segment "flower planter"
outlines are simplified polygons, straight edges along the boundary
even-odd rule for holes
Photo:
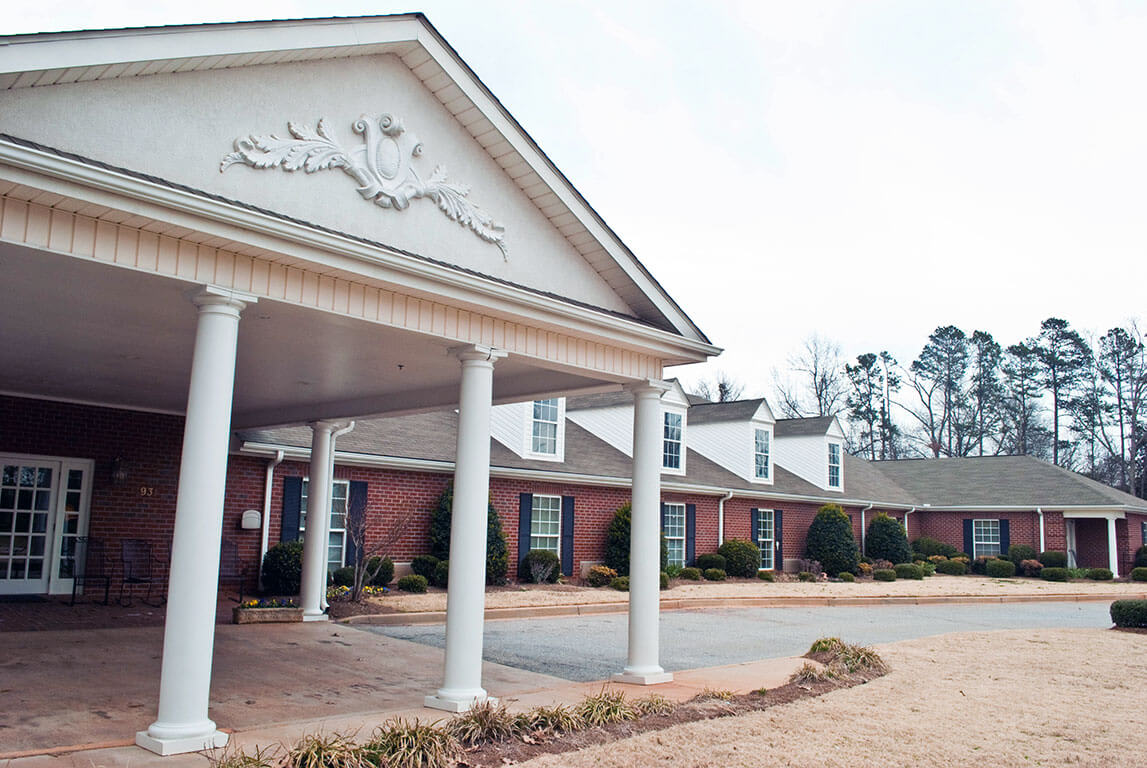
[[[264,608],[235,606],[233,610],[233,623],[238,624],[302,622],[303,609],[296,607],[280,607]]]

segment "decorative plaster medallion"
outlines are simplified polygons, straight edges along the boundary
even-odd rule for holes
[[[358,192],[365,198],[384,208],[406,209],[414,198],[432,199],[447,217],[474,232],[478,237],[497,246],[508,261],[508,251],[504,239],[504,227],[467,199],[469,186],[447,181],[445,167],[438,165],[428,180],[424,182],[413,165],[413,160],[422,155],[422,146],[414,134],[406,133],[402,121],[384,113],[376,120],[363,116],[352,124],[353,130],[363,137],[363,146],[348,151],[342,148],[332,136],[323,118],[319,120],[315,130],[288,121],[288,130],[293,138],[287,139],[272,135],[251,135],[235,139],[235,151],[224,157],[220,166],[221,173],[234,164],[244,164],[256,169],[268,169],[280,166],[287,171],[303,170],[308,173],[339,167],[359,184]]]

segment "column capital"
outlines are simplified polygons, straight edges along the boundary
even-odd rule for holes
[[[507,351],[485,345],[462,345],[448,349],[448,353],[463,362],[478,361],[487,362],[492,365],[498,360],[509,356]]]
[[[624,385],[623,389],[633,394],[635,398],[640,397],[654,397],[659,399],[666,392],[673,388],[671,383],[662,380],[648,379],[638,381],[629,383]]]
[[[334,432],[353,425],[354,421],[320,420],[308,422],[308,426],[314,431]]]
[[[258,302],[258,297],[252,294],[232,290],[213,285],[204,285],[188,293],[189,300],[202,311],[220,311],[237,316],[249,304]]]

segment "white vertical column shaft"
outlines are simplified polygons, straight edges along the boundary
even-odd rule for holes
[[[312,438],[307,494],[307,509],[304,539],[301,592],[300,598],[304,621],[319,621],[327,619],[323,609],[327,578],[327,555],[332,484],[331,479],[332,470],[331,457],[334,441],[332,433],[337,426],[330,422],[318,421],[311,424]]]
[[[227,738],[208,717],[221,538],[240,312],[253,297],[240,299],[227,292],[208,289],[193,297],[198,313],[181,458],[171,556],[158,715],[147,731],[137,733],[136,744],[165,755],[225,745]]]
[[[435,695],[426,697],[425,706],[452,711],[463,711],[488,699],[481,680],[490,452],[490,430],[494,361],[506,354],[487,348],[469,347],[457,352],[461,366],[456,462],[454,479],[448,581],[444,683]]]
[[[1116,518],[1113,516],[1107,518],[1107,523],[1109,562],[1109,567],[1115,578],[1119,577],[1116,525]]]

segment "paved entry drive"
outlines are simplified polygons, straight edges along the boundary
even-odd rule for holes
[[[675,671],[804,654],[812,641],[821,636],[838,636],[846,641],[870,645],[953,632],[1035,628],[1102,628],[1111,626],[1108,603],[1103,602],[1032,603],[782,608],[741,608],[671,611],[661,613],[661,659],[666,670]],[[627,617],[623,614],[579,617],[488,621],[485,625],[484,660],[575,681],[601,680],[622,669],[625,662]],[[444,626],[357,626],[356,628],[438,647],[444,646]]]

